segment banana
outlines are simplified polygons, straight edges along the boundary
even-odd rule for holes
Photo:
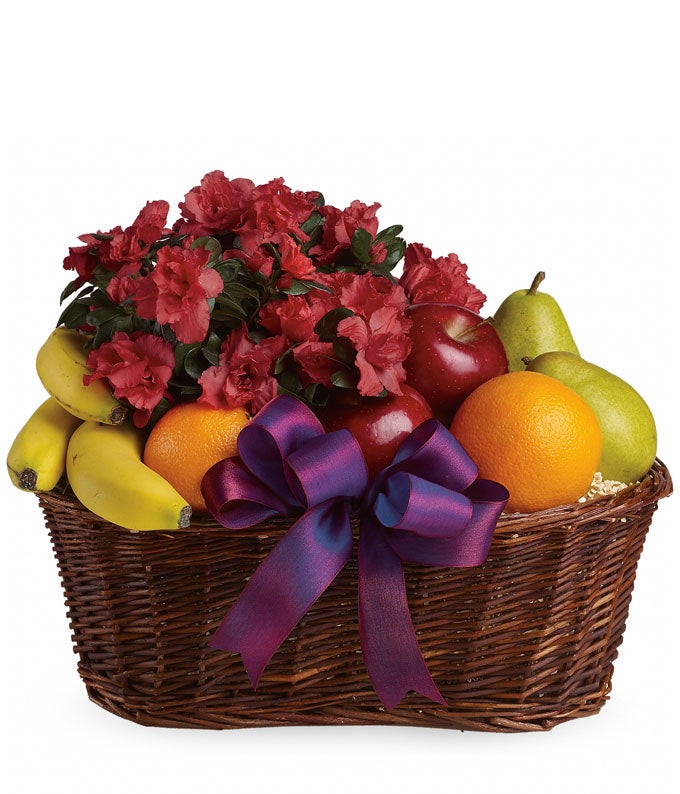
[[[55,487],[65,470],[67,449],[70,437],[77,427],[81,424],[81,420],[62,408],[57,401],[50,396],[36,410],[18,433],[9,451],[7,458],[7,466],[10,477],[15,486],[23,490],[36,491],[48,491]]]
[[[108,386],[101,380],[94,381],[88,386],[83,385],[83,376],[90,373],[86,366],[87,356],[83,348],[88,337],[74,330],[59,327],[52,332],[38,352],[36,366],[39,378],[49,394],[65,409],[82,420],[96,421],[114,425],[119,424],[124,420],[127,408],[114,398]]]
[[[129,424],[112,426],[86,421],[72,434],[67,453],[67,475],[73,491],[82,504],[101,518],[123,527],[135,530],[174,529],[188,527],[192,509],[167,481],[141,461],[144,444],[142,434]]]

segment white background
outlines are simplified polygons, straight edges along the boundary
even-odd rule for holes
[[[407,240],[426,243],[438,256],[454,250],[468,265],[472,280],[487,293],[489,315],[508,292],[528,285],[539,268],[548,272],[544,286],[562,305],[584,357],[615,372],[638,388],[658,418],[659,455],[680,478],[677,420],[679,149],[677,27],[671,20],[672,2],[353,2],[122,2],[63,2],[25,2],[3,12],[2,273],[2,444],[4,449],[43,396],[33,365],[36,351],[58,317],[58,296],[68,277],[60,263],[78,234],[130,223],[147,199],[166,198],[174,207],[209,169],[262,182],[281,175],[296,189],[321,189],[331,205],[379,201],[381,226],[403,223]],[[56,568],[36,500],[11,488],[7,479],[2,487],[2,721],[8,730],[0,771],[7,791],[75,792],[257,790],[276,792],[407,791],[672,791],[677,786],[678,640],[677,566],[680,553],[677,496],[660,503],[641,561],[628,626],[615,671],[612,698],[600,715],[560,726],[547,734],[497,735],[408,728],[303,728],[202,732],[140,728],[90,704],[76,671]]]

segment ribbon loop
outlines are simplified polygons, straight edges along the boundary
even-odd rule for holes
[[[454,436],[438,420],[430,419],[420,424],[404,441],[397,452],[392,464],[382,473],[384,477],[389,476],[390,472],[396,469],[422,475],[426,473],[428,480],[452,491],[463,491],[474,482],[478,474],[477,467]]]
[[[323,428],[317,417],[302,403],[294,397],[283,395],[268,403],[257,415],[257,421],[252,421],[244,427],[239,436],[237,442],[239,456],[246,468],[258,479],[291,505],[299,503],[290,492],[286,476],[284,462],[291,453],[302,446],[309,440],[324,434]]]
[[[373,509],[380,523],[387,527],[408,530],[421,537],[453,537],[468,524],[472,515],[472,503],[468,497],[432,482],[403,471],[396,471],[386,479],[374,502]]]
[[[340,430],[312,438],[286,458],[286,473],[288,484],[291,490],[307,508],[312,507],[331,498],[345,497],[351,500],[358,500],[365,490],[368,477],[367,469],[358,442],[348,430]],[[358,465],[357,461],[364,462],[363,466]]]

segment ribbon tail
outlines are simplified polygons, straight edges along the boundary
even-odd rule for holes
[[[328,501],[307,512],[291,527],[257,568],[239,597],[210,640],[210,647],[227,651],[240,652],[252,686],[256,688],[262,673],[273,655],[311,606],[326,589],[348,560],[352,549],[352,534],[347,503]]]
[[[401,560],[385,540],[382,527],[375,521],[364,519],[361,528],[358,557],[359,599],[359,623],[362,651],[367,671],[376,692],[387,709],[391,711],[411,690],[442,705],[447,704],[433,680],[420,650],[410,615]]]

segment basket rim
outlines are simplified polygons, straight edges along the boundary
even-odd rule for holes
[[[571,531],[574,527],[602,519],[610,520],[633,509],[640,509],[670,495],[674,491],[670,471],[658,457],[647,474],[638,482],[614,494],[599,496],[588,500],[530,513],[502,513],[493,532],[495,537],[510,537],[549,529]],[[226,529],[210,516],[194,515],[188,528],[169,530],[131,530],[111,523],[97,516],[98,523],[105,524],[116,531],[141,535],[164,535],[177,536],[218,532],[235,532],[259,536],[264,530],[289,527],[293,520],[282,517],[274,517],[257,525],[238,530]],[[41,502],[59,508],[89,512],[78,500],[68,485],[62,485],[51,491],[35,493]]]

